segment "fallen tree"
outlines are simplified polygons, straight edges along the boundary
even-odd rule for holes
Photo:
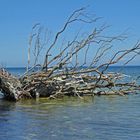
[[[0,88],[3,93],[6,99],[14,100],[18,100],[24,98],[35,98],[39,97],[56,98],[66,96],[78,96],[79,98],[83,98],[83,96],[106,95],[123,95],[131,93],[138,93],[140,87],[137,83],[138,78],[135,78],[135,80],[129,80],[128,82],[128,77],[122,73],[108,72],[109,66],[116,64],[122,60],[122,59],[127,58],[122,65],[125,66],[131,61],[138,55],[140,54],[140,43],[138,42],[131,48],[118,51],[113,54],[111,49],[113,48],[113,43],[120,42],[127,38],[123,34],[111,37],[104,35],[104,31],[109,26],[103,25],[95,27],[95,23],[101,18],[95,17],[91,17],[85,13],[85,8],[81,8],[73,12],[68,19],[60,31],[58,31],[54,37],[54,39],[50,45],[46,45],[46,39],[42,44],[41,39],[42,28],[39,23],[33,27],[32,32],[30,36],[28,54],[28,63],[27,70],[24,74],[19,77],[15,77],[13,76],[3,69],[1,69],[0,74]],[[86,25],[86,27],[89,25],[94,25],[93,28],[88,28],[91,30],[88,32],[83,34],[77,33],[71,41],[67,41],[61,45],[60,50],[56,47],[60,44],[61,37],[71,24],[78,23]],[[43,47],[47,46],[45,57],[43,65],[38,63],[39,57]],[[31,47],[33,50],[34,58],[34,62],[32,67],[30,68]],[[37,66],[42,68],[38,71],[33,71]],[[106,53],[112,56],[105,60]],[[93,47],[94,52],[92,56],[90,51]],[[53,53],[54,49],[58,49],[57,53]],[[82,56],[82,61],[80,60]]]

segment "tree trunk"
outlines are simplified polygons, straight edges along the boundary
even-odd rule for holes
[[[25,92],[22,88],[22,85],[18,78],[15,77],[10,74],[4,70],[1,70],[0,73],[0,89],[4,95],[4,98],[8,99],[6,100],[11,100],[16,101],[24,97],[30,97],[30,95],[26,90]]]

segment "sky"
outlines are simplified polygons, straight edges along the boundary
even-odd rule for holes
[[[104,22],[111,26],[109,33],[118,33],[127,30],[129,37],[128,45],[134,44],[140,37],[140,0],[0,0],[0,65],[8,67],[21,67],[27,65],[27,57],[28,41],[30,32],[33,25],[38,22],[47,27],[51,30],[55,31],[59,30],[65,21],[68,16],[76,9],[78,9],[84,6],[89,6],[88,10],[94,12],[98,16],[103,17]],[[140,57],[136,58],[132,64],[134,65],[140,65],[139,61]]]

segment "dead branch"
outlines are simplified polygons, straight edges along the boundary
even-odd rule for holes
[[[91,17],[85,12],[85,8],[81,8],[73,12],[62,27],[56,34],[52,42],[47,47],[46,40],[47,39],[42,39],[42,28],[39,23],[33,27],[29,42],[28,55],[28,60],[27,71],[20,77],[14,77],[4,69],[0,69],[0,89],[4,94],[5,98],[14,100],[18,100],[22,98],[31,98],[46,97],[50,99],[53,99],[65,96],[76,96],[83,100],[82,96],[107,95],[123,95],[133,93],[138,93],[140,89],[140,85],[137,83],[138,77],[134,80],[123,74],[122,73],[108,72],[110,66],[116,64],[122,60],[122,59],[127,58],[123,63],[122,66],[126,65],[134,59],[140,54],[140,42],[138,41],[132,48],[116,51],[115,50],[114,55],[112,51],[115,42],[122,42],[127,37],[122,34],[111,37],[109,36],[105,36],[104,33],[108,26],[104,25],[98,26],[93,25],[93,27],[90,31],[83,34],[79,32],[74,36],[72,40],[65,41],[67,42],[62,44],[61,49],[58,49],[57,53],[51,54],[51,51],[56,47],[58,42],[61,41],[60,38],[70,25],[75,23],[75,24],[80,22],[84,24],[90,25],[98,21],[99,17]],[[43,63],[43,67],[41,70],[32,72],[33,69],[37,66],[42,66],[42,64],[38,64],[38,60],[41,52],[46,44],[46,51],[45,58]],[[33,66],[29,69],[31,57],[31,50],[33,50],[34,60]],[[104,57],[110,53],[111,51],[111,56],[107,59]],[[91,56],[91,50],[95,53]],[[91,60],[87,59],[91,57]],[[43,43],[42,40],[45,40]]]

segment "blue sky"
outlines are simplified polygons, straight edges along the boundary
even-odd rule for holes
[[[27,62],[27,57],[28,39],[31,29],[34,24],[39,22],[47,27],[52,31],[56,31],[60,29],[67,17],[69,15],[76,9],[85,6],[90,5],[88,10],[94,12],[98,16],[104,17],[103,21],[112,26],[109,32],[113,34],[122,32],[124,30],[128,29],[127,33],[128,32],[130,39],[128,42],[129,45],[134,44],[134,42],[140,39],[140,0],[0,0],[0,64],[9,67],[26,66]],[[140,57],[139,57],[131,64],[139,65],[139,61]]]

